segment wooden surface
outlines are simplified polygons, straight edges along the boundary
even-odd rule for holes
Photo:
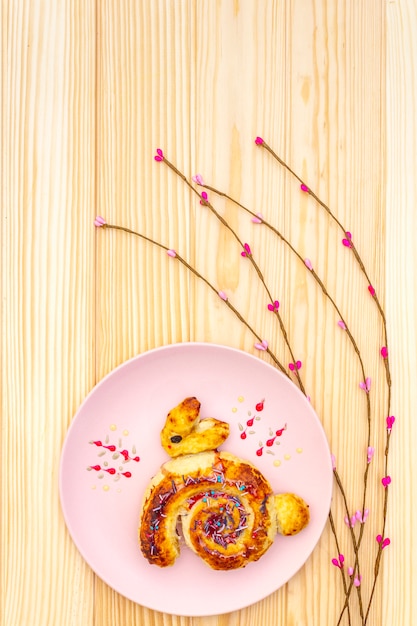
[[[305,567],[282,589],[255,605],[235,613],[207,618],[185,618],[156,613],[126,600],[97,578],[77,551],[65,527],[57,490],[61,447],[75,411],[93,386],[119,363],[149,349],[174,342],[205,341],[233,346],[269,359],[254,349],[254,338],[211,290],[160,250],[123,233],[93,228],[95,216],[139,231],[176,250],[228,297],[287,364],[289,357],[257,277],[231,235],[168,168],[152,159],[157,147],[188,177],[201,171],[206,181],[263,215],[279,229],[303,257],[309,258],[348,321],[372,381],[372,444],[376,449],[369,480],[369,513],[362,550],[364,598],[368,597],[382,518],[385,430],[387,392],[379,349],[383,343],[382,325],[365,280],[333,221],[253,139],[259,134],[312,188],[351,233],[387,315],[392,379],[392,414],[396,416],[388,464],[391,477],[386,532],[392,543],[385,550],[368,624],[407,626],[416,623],[415,458],[416,427],[416,265],[417,201],[416,172],[417,8],[414,0],[352,2],[317,0],[2,0],[1,335],[1,480],[2,490],[1,623],[5,626],[122,626],[247,626],[336,625],[343,603],[340,573],[330,562],[338,554],[329,525]],[[243,241],[248,241],[280,307],[294,353],[303,363],[300,374],[326,431],[353,512],[360,506],[366,423],[358,362],[332,306],[288,247],[229,202],[209,197]],[[336,489],[332,510],[347,558],[351,556],[340,493]],[[352,600],[351,624],[361,624],[357,604]]]

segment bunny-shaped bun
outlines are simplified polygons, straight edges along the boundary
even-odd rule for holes
[[[253,464],[227,452],[220,452],[216,449],[229,435],[229,425],[212,417],[199,421],[200,402],[193,397],[184,400],[168,414],[161,436],[162,445],[172,459],[165,463],[151,481],[145,493],[138,533],[140,546],[143,554],[148,561],[161,567],[173,565],[180,552],[180,542],[178,531],[180,521],[185,544],[212,568],[219,570],[231,570],[246,566],[249,562],[258,560],[272,544],[277,533],[291,535],[298,533],[308,524],[310,516],[308,506],[301,497],[291,493],[275,495],[268,481]]]

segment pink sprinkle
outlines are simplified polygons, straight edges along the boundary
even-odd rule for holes
[[[388,351],[387,347],[383,346],[380,351],[381,355],[384,359],[388,358]]]
[[[311,271],[313,270],[313,266],[310,260],[311,259],[305,258],[307,259],[304,259],[305,266]]]
[[[341,320],[339,321],[338,322],[338,326],[344,330],[346,330],[346,328],[347,328],[345,323]]]
[[[105,225],[106,225],[106,221],[100,216],[96,216],[95,220],[94,221],[94,225],[97,227],[101,227]]]
[[[202,205],[206,205],[208,201],[208,196],[206,192],[204,190],[201,194],[200,204]]]
[[[241,252],[241,256],[246,257],[250,256],[251,254],[251,249],[249,245],[250,244],[245,243],[244,246],[244,251]]]
[[[160,162],[164,160],[164,156],[163,152],[159,147],[156,151],[157,154],[154,157],[155,161]]]
[[[388,487],[388,486],[391,482],[391,478],[390,476],[386,476],[382,478],[381,482],[384,487],[384,488]]]
[[[173,257],[173,258],[177,256],[176,251],[172,249],[169,249],[167,252],[168,256]]]
[[[395,417],[393,416],[388,416],[386,419],[387,428],[390,433],[392,428],[392,427],[395,421]]]
[[[255,140],[255,144],[260,145],[261,145],[265,142],[264,141],[261,137],[257,136]]]
[[[218,294],[221,299],[225,301],[229,300],[228,299],[228,297],[224,291],[219,291]]]
[[[300,185],[300,189],[304,192],[308,193],[310,191],[308,187],[308,186],[303,183],[303,184]]]
[[[261,224],[263,220],[263,216],[262,213],[257,213],[255,217],[253,217],[251,221],[256,224]]]
[[[266,351],[268,348],[268,343],[266,340],[262,340],[262,342],[260,343],[255,343],[254,346],[257,349],[262,351]]]
[[[278,311],[280,304],[279,306],[279,301],[275,300],[273,304],[268,304],[267,306],[268,310],[274,312]]]
[[[204,182],[203,178],[201,174],[197,174],[192,176],[192,180],[197,184],[201,186],[204,186]]]
[[[373,296],[374,296],[376,292],[375,291],[374,287],[371,285],[369,285],[368,288],[369,293]]]

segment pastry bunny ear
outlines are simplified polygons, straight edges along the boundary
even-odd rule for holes
[[[186,454],[192,454],[215,449],[225,441],[229,434],[229,425],[214,418],[209,418],[199,421],[200,403],[196,397],[189,397],[185,399],[169,412],[163,429],[161,433],[161,443],[166,452],[172,457],[176,457]]]
[[[277,519],[277,531],[279,534],[287,536],[296,534],[302,530],[309,523],[310,515],[309,507],[301,497],[291,493],[284,494],[279,494],[274,496]]]
[[[175,457],[187,454],[194,454],[207,451],[215,450],[226,440],[229,435],[229,424],[220,421],[213,418],[207,418],[200,421],[195,428],[190,434],[176,442],[176,436],[170,438],[171,446],[166,450],[170,456]]]

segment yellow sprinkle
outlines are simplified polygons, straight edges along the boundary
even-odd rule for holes
[[[279,467],[281,465],[281,461],[277,459],[277,461],[276,459],[273,463],[274,466]]]
[[[92,489],[96,489],[96,485],[92,485]]]
[[[284,458],[285,460],[289,460],[291,459],[291,455],[290,454],[286,454],[285,456],[284,454]]]
[[[236,413],[237,412],[237,408],[235,407],[233,407],[232,410],[233,413]]]
[[[296,452],[300,454],[301,452],[302,454],[303,450],[302,448],[298,448],[297,447]]]
[[[241,404],[244,400],[244,397],[243,396],[239,396],[238,399],[238,400]]]
[[[129,431],[125,429],[124,431],[123,429],[123,434],[124,436],[128,436],[129,435]]]
[[[108,486],[107,484],[103,486],[103,490],[105,491],[109,491],[110,488],[109,485]]]
[[[116,424],[111,424],[110,426],[110,430],[113,431],[117,430],[117,428]]]

